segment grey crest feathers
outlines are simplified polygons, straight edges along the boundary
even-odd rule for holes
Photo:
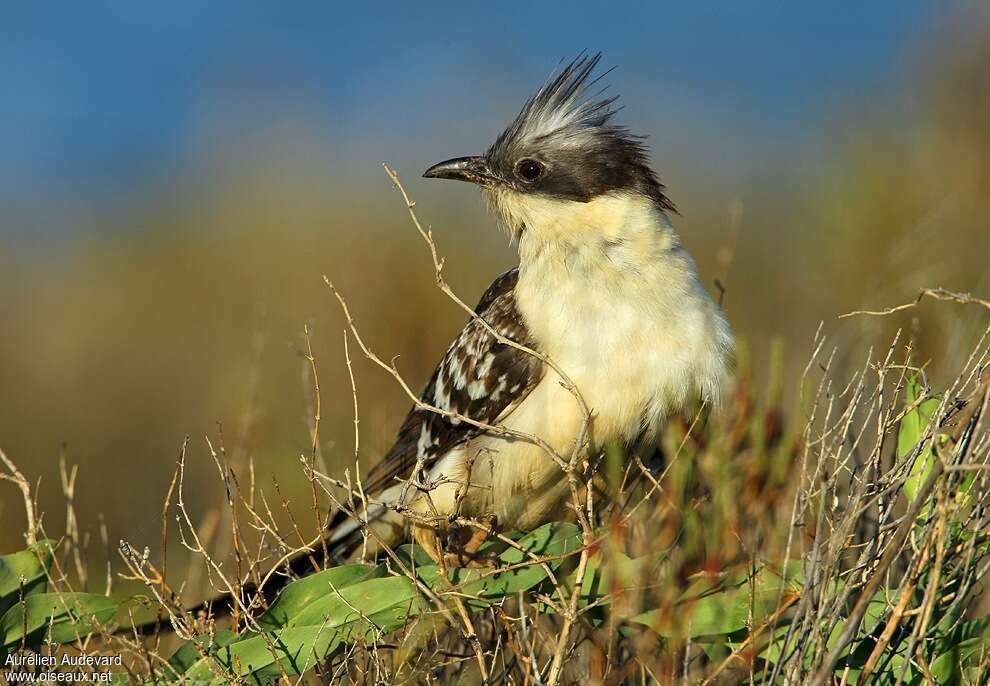
[[[560,145],[575,144],[592,130],[604,128],[616,111],[611,106],[619,96],[613,96],[597,101],[584,98],[588,88],[602,79],[604,74],[590,81],[591,74],[599,62],[602,55],[598,54],[590,58],[579,56],[542,86],[525,104],[516,118],[501,134],[488,152],[489,159],[496,159],[509,153],[513,147],[523,147],[555,137]]]
[[[651,198],[665,211],[677,211],[664,193],[664,188],[648,164],[648,152],[642,137],[631,134],[626,127],[611,122],[618,109],[613,106],[619,96],[601,97],[602,91],[590,96],[588,91],[608,73],[592,78],[601,58],[599,53],[592,56],[580,55],[553,76],[526,103],[516,118],[500,135],[484,156],[494,177],[515,191],[547,194],[555,197],[586,202],[603,193],[625,190],[638,192]],[[520,172],[533,171],[522,166],[534,162],[543,168],[538,178],[530,179]]]

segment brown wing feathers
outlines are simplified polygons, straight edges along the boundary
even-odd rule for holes
[[[498,341],[479,321],[471,319],[449,348],[424,389],[421,398],[427,404],[489,424],[495,423],[505,411],[527,395],[543,375],[542,363],[535,357]],[[366,493],[376,495],[395,483],[396,478],[408,479],[420,455],[428,467],[452,448],[478,433],[477,428],[431,411],[414,407],[403,422],[394,445],[381,462],[374,466],[363,483]],[[519,272],[514,268],[496,279],[482,297],[475,312],[502,336],[532,349],[534,344],[516,306],[514,291]]]

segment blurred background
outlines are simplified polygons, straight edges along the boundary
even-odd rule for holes
[[[38,487],[48,529],[60,533],[65,514],[58,475],[59,456],[80,467],[75,506],[95,541],[102,516],[112,546],[123,536],[139,546],[159,541],[161,507],[183,437],[190,436],[186,502],[195,513],[219,506],[224,496],[204,437],[220,444],[241,474],[253,459],[257,484],[305,510],[308,496],[298,457],[309,452],[313,386],[302,327],[309,324],[321,391],[320,451],[335,475],[354,459],[352,400],[343,351],[343,319],[321,276],[327,274],[344,293],[369,344],[419,387],[465,318],[433,285],[429,256],[380,166],[385,160],[397,169],[447,258],[448,280],[472,303],[492,278],[514,264],[514,254],[470,186],[422,181],[420,172],[439,159],[482,152],[559,61],[586,50],[603,52],[611,92],[622,94],[621,121],[649,138],[654,163],[680,211],[676,224],[709,286],[724,284],[726,309],[756,379],[766,378],[771,349],[782,351],[785,392],[793,398],[820,322],[842,364],[861,365],[871,345],[886,346],[897,327],[906,327],[934,377],[972,348],[986,320],[958,306],[923,306],[895,318],[836,320],[839,313],[909,302],[926,285],[990,295],[990,13],[984,4],[920,2],[810,3],[535,3],[529,7],[461,2],[394,6],[320,3],[90,3],[48,8],[32,2],[0,9],[0,445]],[[359,404],[362,462],[371,461],[387,447],[409,403],[392,379],[363,360],[352,345]],[[21,546],[22,506],[15,488],[0,482],[0,551]]]

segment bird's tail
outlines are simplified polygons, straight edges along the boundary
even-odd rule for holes
[[[187,610],[186,614],[196,617],[224,618],[232,615],[236,607],[262,610],[272,602],[285,586],[297,579],[348,561],[358,554],[373,556],[384,546],[398,545],[404,534],[404,524],[399,516],[380,505],[371,505],[366,512],[362,512],[360,523],[356,516],[343,510],[338,510],[327,525],[327,532],[321,541],[309,549],[297,553],[281,564],[279,573],[269,575],[261,587],[256,581],[247,581],[240,588],[237,597],[229,592],[219,594]],[[160,617],[140,624],[121,627],[116,633],[146,636],[173,630],[171,624],[165,617]],[[375,536],[366,539],[362,528],[362,523],[374,529]]]

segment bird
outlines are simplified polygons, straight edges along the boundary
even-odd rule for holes
[[[468,182],[478,187],[496,219],[518,249],[519,264],[495,279],[481,297],[475,312],[443,356],[421,394],[422,405],[411,408],[392,447],[364,479],[364,490],[377,501],[365,518],[392,516],[391,537],[400,536],[396,506],[431,522],[411,524],[413,536],[435,559],[438,555],[436,530],[458,515],[512,530],[530,530],[562,515],[570,488],[547,448],[567,456],[575,448],[588,409],[593,448],[617,443],[628,456],[656,447],[665,418],[697,398],[715,405],[731,364],[733,337],[724,314],[699,281],[698,271],[671,224],[676,209],[650,165],[644,139],[615,123],[617,97],[595,92],[600,54],[580,55],[556,71],[523,106],[520,112],[483,155],[452,158],[429,167],[423,177]],[[330,534],[329,543],[337,546],[356,534],[360,525],[353,517]],[[483,429],[458,417],[510,430],[512,435]],[[519,435],[538,436],[544,444],[519,439]],[[426,496],[422,484],[434,484]]]
[[[701,283],[696,265],[672,226],[676,208],[650,164],[645,140],[615,122],[617,96],[607,96],[596,71],[602,56],[583,54],[556,68],[483,155],[451,158],[427,168],[423,177],[475,184],[518,252],[518,264],[495,279],[482,295],[472,316],[442,356],[416,404],[402,422],[393,446],[362,480],[368,504],[362,513],[338,511],[323,539],[333,561],[353,552],[369,522],[386,545],[400,542],[408,533],[436,559],[451,531],[445,524],[460,516],[488,523],[481,530],[526,531],[567,516],[568,483],[547,449],[568,456],[588,425],[593,450],[616,444],[629,457],[656,448],[666,419],[698,399],[715,406],[732,370],[733,334],[722,310]],[[289,561],[286,579],[314,571],[311,567],[328,562],[318,550]],[[462,543],[469,558],[479,548],[477,535]],[[520,439],[519,435],[537,436],[542,444]]]

